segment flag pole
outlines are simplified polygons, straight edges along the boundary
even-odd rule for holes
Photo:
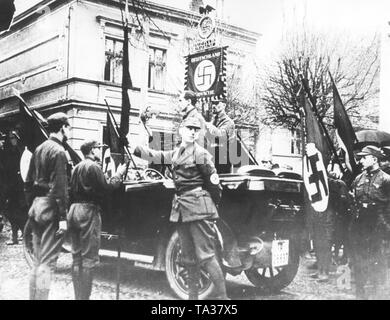
[[[349,117],[346,111],[337,88],[334,80],[329,69],[328,68],[328,73],[332,83],[333,98],[334,112],[334,123],[336,128],[336,132],[339,136],[339,127],[336,122],[340,121],[339,116],[336,117],[336,113],[338,116],[342,112],[344,116],[343,120],[345,128],[350,133],[352,133],[352,137],[350,137],[352,141],[352,149],[348,149],[348,147],[341,137],[339,137],[347,150],[344,150],[349,159],[349,164],[347,164],[347,160],[345,161],[348,171],[352,172],[352,175],[356,174],[357,166],[356,162],[353,155],[353,147],[358,141],[356,135]],[[335,120],[339,118],[339,121]]]
[[[113,120],[116,132],[117,132],[119,140],[121,141],[122,139],[120,131],[116,121],[113,115],[110,107],[106,99],[104,99],[106,105],[108,109],[108,111],[110,115]],[[134,167],[134,169],[136,169],[136,165],[131,153],[128,148],[128,144],[123,143],[125,144],[123,144],[124,149],[129,157],[129,158],[132,163]],[[127,173],[129,166],[130,162],[127,163],[126,173]],[[136,171],[137,177],[140,178],[140,175],[138,171]],[[126,140],[127,142],[127,139]]]
[[[308,81],[307,80],[303,78],[302,74],[299,74],[300,79],[304,90],[308,97],[311,103],[313,110],[322,129],[325,135],[327,143],[333,154],[337,163],[340,167],[340,169],[344,171],[339,157],[330,137],[327,129],[319,115],[316,106],[315,101],[313,97],[310,92],[310,89],[306,81]]]
[[[38,118],[36,114],[35,110],[31,110],[30,108],[22,97],[20,93],[17,89],[13,88],[12,87],[13,94],[18,98],[25,108],[31,115],[36,122],[37,122],[42,133],[45,137],[47,139],[49,138],[49,134]],[[76,164],[80,162],[81,160],[80,156],[73,150],[69,144],[65,141],[66,142],[63,142],[64,147],[68,152],[73,163]]]

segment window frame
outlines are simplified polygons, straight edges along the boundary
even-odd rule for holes
[[[167,66],[167,57],[168,51],[166,47],[151,44],[149,45],[148,46],[148,64],[147,69],[148,67],[147,86],[148,90],[160,92],[164,92],[168,89],[166,89]],[[155,56],[156,50],[162,51],[163,62],[162,63],[162,71],[161,88],[156,88],[156,81],[154,77],[154,84],[152,87],[152,80],[151,76],[152,72],[151,64],[156,62],[155,61]],[[154,60],[152,63],[150,59],[150,54],[151,50],[153,50],[154,56]]]

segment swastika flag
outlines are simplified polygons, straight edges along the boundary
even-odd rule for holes
[[[185,90],[190,90],[196,93],[198,98],[210,99],[213,97],[221,98],[226,97],[226,47],[222,47],[213,49],[198,53],[193,54],[186,57]]]
[[[329,148],[317,119],[312,109],[310,101],[305,96],[301,98],[305,114],[303,124],[305,127],[306,137],[305,153],[303,159],[303,178],[305,187],[312,206],[316,212],[323,212],[328,208],[329,192],[329,188],[326,168],[330,159],[330,152]]]

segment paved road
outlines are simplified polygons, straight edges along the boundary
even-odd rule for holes
[[[227,276],[227,288],[229,296],[236,300],[244,299],[249,300],[302,300],[335,299],[339,300],[354,299],[351,291],[341,291],[336,288],[335,278],[328,283],[319,283],[309,277],[312,271],[307,268],[314,261],[303,259],[301,263],[297,276],[291,284],[277,295],[264,295],[252,285],[248,281],[244,275],[233,277]],[[22,245],[8,246],[4,243],[9,239],[9,229],[7,225],[5,230],[0,235],[0,255],[1,259],[0,270],[0,300],[12,299],[13,300],[28,299],[28,283],[29,269],[24,259]],[[150,300],[163,299],[177,299],[173,294],[163,273],[134,267],[127,261],[123,260],[121,264],[120,300],[143,299]],[[104,257],[97,269],[91,300],[111,300],[116,298],[116,270],[115,259]],[[71,255],[65,253],[60,255],[49,298],[59,300],[70,300],[74,298],[70,271],[71,263]]]

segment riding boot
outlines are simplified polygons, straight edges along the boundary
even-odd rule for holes
[[[198,294],[198,287],[200,279],[200,273],[199,266],[197,265],[190,265],[192,266],[188,266],[188,279],[189,295],[188,300],[197,300],[199,299]]]
[[[76,300],[81,300],[82,292],[81,294],[82,288],[82,284],[83,270],[82,266],[78,265],[73,265],[72,268],[72,280],[74,289],[75,299]]]
[[[81,300],[89,300],[91,295],[93,278],[93,269],[89,268],[84,268],[82,273],[81,290]]]
[[[210,276],[210,278],[213,283],[215,287],[215,292],[216,294],[215,299],[222,300],[229,300],[228,296],[227,298],[225,279],[222,270],[216,258],[212,256],[212,258],[207,260],[204,262],[204,266],[206,270]]]
[[[45,265],[41,265],[37,267],[36,276],[36,287],[35,300],[48,300],[51,282],[51,271],[49,266]]]

